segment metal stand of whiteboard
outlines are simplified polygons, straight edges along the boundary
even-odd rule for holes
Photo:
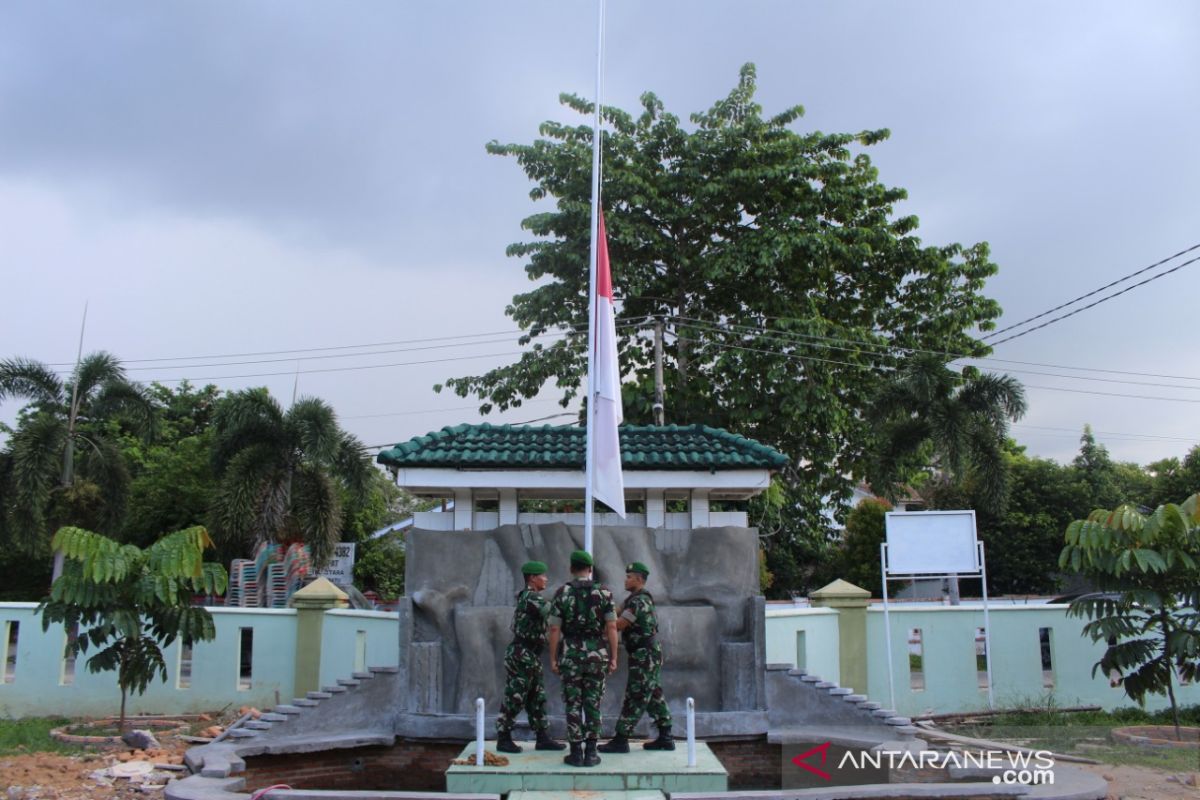
[[[890,604],[888,590],[888,581],[893,580],[906,580],[960,577],[980,577],[982,588],[985,652],[985,662],[987,681],[987,693],[989,710],[994,708],[994,697],[991,655],[989,602],[987,589],[986,568],[983,543],[976,540],[974,543],[977,569],[942,573],[910,571],[891,573],[888,560],[888,542],[880,543],[880,556],[889,689],[891,708],[896,709],[896,704],[892,628],[890,621]],[[903,512],[907,515],[926,514],[937,514],[941,512]]]

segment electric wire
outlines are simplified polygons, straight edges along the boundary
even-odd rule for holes
[[[848,343],[878,348],[886,348],[901,353],[926,354],[946,357],[952,360],[959,360],[1022,365],[1053,369],[1061,369],[1174,380],[1200,381],[1200,376],[1164,374],[1079,366],[998,358],[990,356],[973,356],[962,353],[909,347],[860,339],[809,334],[728,323],[716,323],[692,317],[669,317],[671,319],[711,326],[721,325],[750,333],[808,340]],[[861,352],[856,348],[832,348],[854,352]],[[777,316],[771,319],[785,319]],[[1062,376],[1072,378],[1077,376]]]
[[[1190,386],[1168,383],[1128,380],[1080,375],[1074,375],[1016,368],[1005,368],[1008,372],[1037,375],[1045,377],[1057,377],[1067,379],[1161,388],[1200,391],[1200,385]],[[868,356],[883,356],[891,354],[865,352],[859,349],[843,347],[816,342],[790,342],[785,333],[766,332],[756,334],[756,339],[768,339],[776,341],[786,341],[793,344],[852,352]],[[692,326],[709,332],[743,334],[706,323],[700,323]]]
[[[1166,258],[1138,270],[1080,296],[1026,319],[985,335],[984,339],[992,338],[1006,332],[1022,327],[1028,323],[1047,316],[1108,289],[1167,263],[1177,258],[1200,248],[1200,242]]]
[[[1187,266],[1200,260],[1200,255],[1183,262],[1168,270],[1150,277],[1112,294],[1028,329],[999,340],[988,343],[993,347],[1016,339],[1083,312],[1161,278],[1171,274]]]
[[[831,363],[859,369],[879,369],[870,365],[826,359],[800,354],[794,354],[715,342],[697,343],[697,352],[703,347],[708,346],[731,350],[740,350],[763,353],[801,361],[814,361],[820,363]],[[1200,403],[1200,398],[1195,399],[1187,398],[1177,398],[1149,395],[1139,395],[1057,387],[1028,384],[1023,384],[1024,388],[1075,393],[1099,396],[1105,396],[1173,402]]]

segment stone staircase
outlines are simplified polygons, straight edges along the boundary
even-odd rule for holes
[[[890,742],[914,742],[921,729],[914,726],[911,720],[852,690],[787,664],[767,664],[766,669],[766,685],[769,729],[768,740],[774,742],[822,741],[832,738],[863,745]]]
[[[398,693],[397,666],[370,667],[370,668],[262,713],[258,719],[247,719],[227,729],[224,735],[211,743],[189,749],[183,758],[193,775],[167,785],[167,800],[230,800],[247,796],[236,792],[244,787],[244,779],[233,777],[245,770],[244,757],[266,754],[298,753],[376,745],[392,745],[395,740],[394,723]],[[331,729],[341,732],[330,736]]]

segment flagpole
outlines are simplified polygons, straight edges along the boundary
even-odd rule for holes
[[[593,551],[594,501],[593,497],[594,455],[593,441],[597,403],[595,374],[596,358],[598,218],[600,205],[601,167],[601,99],[604,18],[604,0],[597,0],[596,84],[593,135],[591,216],[591,240],[590,244],[588,305],[589,309],[588,340],[587,410],[585,450],[585,519],[584,548],[590,555]]]

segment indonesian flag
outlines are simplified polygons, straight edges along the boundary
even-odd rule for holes
[[[612,284],[604,219],[601,211],[598,224],[595,331],[595,387],[591,389],[590,413],[594,414],[593,427],[593,440],[588,444],[593,450],[593,495],[622,517],[626,517],[618,426],[623,419],[620,389],[620,373],[617,354]]]

